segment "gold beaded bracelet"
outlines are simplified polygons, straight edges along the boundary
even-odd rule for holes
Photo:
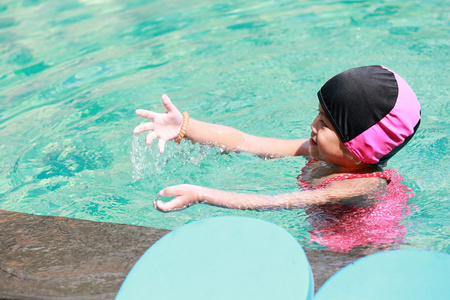
[[[180,132],[179,133],[175,140],[176,143],[180,143],[184,136],[186,132],[187,127],[189,122],[189,116],[188,112],[182,112],[183,120]]]

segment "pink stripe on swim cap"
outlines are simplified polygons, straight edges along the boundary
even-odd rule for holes
[[[398,147],[403,147],[408,138],[414,134],[420,119],[420,105],[415,94],[409,85],[397,74],[387,68],[383,67],[393,73],[397,82],[398,88],[398,93],[397,100],[394,107],[387,115],[374,125],[351,140],[345,143],[346,146],[355,157],[364,162],[370,164],[378,164],[380,160]]]

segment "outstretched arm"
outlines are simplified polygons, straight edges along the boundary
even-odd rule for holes
[[[253,210],[274,209],[286,209],[303,208],[307,206],[329,204],[334,203],[373,193],[381,187],[379,178],[363,178],[361,179],[351,179],[343,181],[334,182],[325,188],[321,189],[295,192],[272,196],[229,192],[199,186],[189,185],[179,185],[166,188],[159,192],[157,196],[168,197],[175,197],[171,201],[165,202],[158,200],[154,200],[154,207],[160,211],[167,212],[181,210],[197,203],[204,203],[216,206],[233,209]]]
[[[309,140],[305,139],[293,139],[293,140],[262,137],[251,135],[230,127],[216,124],[213,124],[191,119],[187,128],[186,137],[195,142],[206,143],[225,148],[234,152],[248,152],[263,157],[272,158],[290,156],[308,155]]]
[[[260,137],[248,134],[236,129],[226,126],[208,123],[200,121],[190,118],[186,131],[185,137],[194,142],[205,143],[225,148],[231,151],[240,151],[252,153],[264,157],[280,157],[287,156],[308,155],[309,139],[299,139],[291,140]],[[160,152],[164,152],[164,146],[166,142],[176,137],[180,131],[183,119],[182,115],[172,103],[167,95],[162,95],[162,101],[168,112],[161,114],[146,110],[138,109],[135,113],[154,122],[144,123],[136,127],[133,132],[137,134],[142,132],[149,131],[146,140],[147,145],[151,143],[159,137],[158,145]]]

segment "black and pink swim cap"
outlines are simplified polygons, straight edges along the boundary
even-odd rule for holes
[[[420,105],[415,94],[408,84],[398,75],[392,71],[382,66],[365,66],[347,70],[335,76],[325,83],[318,93],[320,103],[327,116],[337,132],[341,140],[353,155],[364,163],[371,164],[383,164],[407,144],[419,127],[421,114]]]

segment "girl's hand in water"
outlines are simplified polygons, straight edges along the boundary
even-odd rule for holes
[[[133,130],[134,135],[147,131],[149,131],[145,141],[149,146],[155,139],[159,138],[158,147],[159,151],[163,154],[165,143],[170,140],[175,139],[180,132],[183,120],[183,116],[179,111],[172,103],[168,96],[164,94],[162,97],[162,101],[167,111],[166,113],[154,113],[156,112],[140,109],[136,110],[137,115],[148,119],[154,122],[142,123]]]
[[[184,209],[205,199],[201,199],[205,188],[199,186],[184,184],[166,188],[162,190],[158,193],[157,197],[173,197],[175,198],[168,202],[164,202],[160,200],[154,200],[153,204],[155,208],[160,211],[165,212],[176,211]]]

